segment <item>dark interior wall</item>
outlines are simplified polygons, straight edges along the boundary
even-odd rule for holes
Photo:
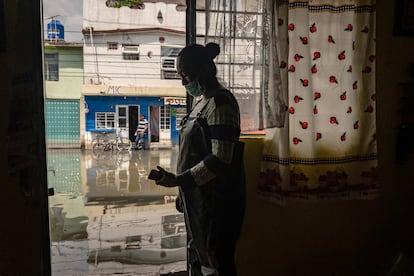
[[[413,156],[401,167],[397,167],[395,161],[395,150],[398,121],[398,106],[401,95],[398,83],[408,79],[407,68],[410,62],[414,62],[414,37],[393,36],[394,1],[377,1],[377,133],[379,152],[379,181],[385,188],[378,199],[366,201],[347,201],[295,204],[281,207],[261,200],[256,196],[256,187],[262,144],[260,140],[246,139],[246,162],[248,186],[247,211],[245,223],[237,253],[237,263],[241,275],[362,275],[377,275],[378,270],[385,269],[397,247],[412,247],[414,238],[413,208],[414,186],[413,174],[414,164]],[[344,270],[347,274],[333,274]]]
[[[301,203],[279,206],[259,199],[256,195],[257,172],[259,169],[262,141],[246,139],[246,156],[245,160],[247,169],[246,175],[248,182],[247,212],[243,230],[237,253],[237,263],[241,275],[331,275],[341,267],[346,268],[351,265],[359,268],[364,262],[373,261],[369,260],[382,245],[383,238],[386,234],[385,226],[389,218],[384,198],[372,201],[344,201],[309,203]],[[371,275],[371,274],[346,274],[344,275]]]
[[[50,275],[50,253],[48,226],[47,195],[44,124],[43,95],[42,58],[41,13],[39,0],[5,0],[0,2],[2,6],[0,17],[1,40],[0,55],[0,85],[2,101],[1,116],[1,156],[0,213],[1,228],[0,233],[0,275]]]
[[[408,160],[400,166],[396,166],[396,145],[400,142],[397,138],[399,124],[402,119],[400,115],[403,91],[400,82],[414,81],[414,76],[408,73],[409,64],[414,62],[414,36],[399,36],[393,35],[395,2],[400,4],[404,1],[377,1],[378,10],[377,19],[377,92],[378,97],[377,108],[379,155],[380,174],[379,179],[384,185],[384,201],[380,203],[385,206],[390,216],[386,226],[391,240],[402,240],[403,245],[413,252],[414,248],[414,222],[412,218],[414,213],[414,179],[413,175],[414,167],[414,143],[410,144],[405,150],[410,153]],[[414,101],[406,103],[413,111]],[[402,19],[400,14],[396,19]]]

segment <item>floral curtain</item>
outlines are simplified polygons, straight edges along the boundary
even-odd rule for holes
[[[267,31],[268,54],[266,60],[268,67],[268,85],[265,89],[264,100],[267,128],[258,191],[262,197],[280,203],[295,200],[350,199],[365,199],[374,197],[378,192],[377,173],[375,70],[375,0],[349,0],[271,1],[267,1],[270,21],[263,26]]]

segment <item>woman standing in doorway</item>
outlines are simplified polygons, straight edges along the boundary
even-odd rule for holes
[[[219,46],[213,42],[204,46],[196,44],[185,47],[178,55],[177,70],[188,93],[192,96],[199,99],[181,123],[177,176],[158,166],[158,171],[155,171],[156,176],[151,178],[156,180],[156,184],[168,187],[179,186],[180,200],[177,209],[182,209],[185,217],[188,237],[188,255],[189,275],[216,275],[233,276],[237,274],[234,259],[236,243],[239,238],[244,212],[244,182],[242,145],[239,141],[240,131],[240,115],[238,103],[232,93],[218,82],[216,75],[217,69],[213,60],[220,52]]]

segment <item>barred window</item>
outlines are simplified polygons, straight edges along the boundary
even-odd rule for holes
[[[129,45],[123,44],[122,50],[123,52],[123,59],[126,60],[139,60],[140,58],[140,56],[139,45]]]
[[[44,77],[46,81],[59,81],[59,68],[58,53],[48,54],[47,52],[44,56]]]
[[[163,46],[161,46],[161,78],[164,79],[180,79],[180,77],[177,72],[176,65],[178,53],[180,52],[181,48],[177,47]]]
[[[107,49],[110,50],[117,50],[118,48],[118,43],[116,42],[107,42]]]
[[[113,112],[96,112],[95,121],[96,129],[114,129],[115,127],[115,113]]]
[[[164,106],[161,106],[160,117],[160,128],[163,129],[170,129],[170,106],[168,105]]]
[[[267,86],[264,76],[266,75],[268,63],[264,56],[267,51],[268,43],[267,22],[270,12],[266,8],[264,0],[252,1],[235,1],[236,4],[229,0],[220,1],[215,0],[209,1],[209,5],[202,9],[197,10],[197,15],[200,19],[205,18],[206,24],[198,29],[197,35],[197,42],[201,44],[208,42],[217,42],[220,46],[220,53],[215,60],[217,67],[217,76],[222,83],[233,92],[239,104],[241,113],[241,128],[243,133],[254,132],[263,129],[264,120],[263,116],[264,112],[263,107],[263,95]]]

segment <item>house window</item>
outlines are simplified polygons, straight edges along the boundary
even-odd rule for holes
[[[118,43],[116,42],[107,42],[107,49],[110,50],[117,50],[118,48]]]
[[[44,77],[46,81],[59,81],[59,68],[58,57],[58,53],[53,53],[55,54],[45,54],[44,61]]]
[[[176,65],[178,53],[180,52],[181,48],[177,47],[172,47],[162,46],[161,49],[161,79],[180,79],[180,77],[177,73]]]
[[[161,106],[160,113],[160,129],[170,129],[170,106],[168,105],[164,106]]]
[[[139,45],[125,45],[125,43],[122,47],[123,51],[123,59],[126,60],[138,60],[140,59],[139,50]]]
[[[238,5],[232,5],[230,0],[224,1],[209,1],[209,5],[205,7],[205,10],[197,10],[197,17],[205,17],[208,24],[204,26],[205,30],[197,34],[197,43],[204,44],[205,41],[218,43],[220,46],[220,54],[216,57],[215,62],[217,66],[217,76],[222,83],[233,92],[239,104],[241,113],[241,126],[242,132],[255,131],[263,129],[264,119],[263,100],[262,96],[266,88],[267,84],[263,81],[267,65],[262,55],[265,53],[269,38],[267,34],[265,36],[263,24],[267,24],[266,20],[269,15],[265,5],[267,2],[263,0],[258,0],[252,4],[248,1],[237,1]]]
[[[96,129],[114,129],[115,127],[115,113],[113,112],[96,112],[95,121]]]

